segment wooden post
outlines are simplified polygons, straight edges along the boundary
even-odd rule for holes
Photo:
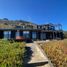
[[[29,36],[31,40],[32,38],[32,31],[29,31]]]
[[[47,33],[43,32],[44,38],[45,41],[46,39],[46,34]]]
[[[23,36],[23,31],[18,31],[20,32],[20,36]]]
[[[53,32],[53,39],[55,39],[54,30]]]
[[[11,32],[11,39],[15,39],[16,35],[16,31],[14,30],[12,31]]]
[[[56,40],[57,38],[57,32],[55,32],[56,36]]]
[[[37,31],[36,34],[37,39],[40,40],[41,39],[40,34],[41,36],[41,32]]]
[[[4,31],[0,31],[0,37],[1,39],[4,38]]]

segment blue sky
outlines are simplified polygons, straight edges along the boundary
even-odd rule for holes
[[[53,23],[55,24],[60,23],[63,25],[63,30],[67,30],[67,0],[0,0],[0,18],[7,18],[11,20],[16,20],[20,19],[32,22],[38,24]]]

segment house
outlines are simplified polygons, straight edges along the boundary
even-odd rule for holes
[[[60,24],[53,24],[51,23],[47,24],[39,25],[32,23],[24,21],[14,21],[4,20],[6,21],[0,20],[0,24],[3,24],[2,29],[0,26],[0,38],[3,39],[1,38],[10,39],[14,39],[18,38],[16,37],[19,36],[18,39],[20,36],[21,39],[28,38],[34,40],[40,40],[53,39],[63,39],[63,34],[62,25]],[[3,26],[4,26],[4,27],[3,28]],[[10,27],[9,28],[9,26],[10,26]]]

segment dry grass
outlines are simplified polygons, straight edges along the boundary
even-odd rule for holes
[[[49,59],[51,60],[55,67],[67,67],[67,39],[64,40],[54,41],[52,41],[48,42],[42,45],[43,50],[45,51]]]

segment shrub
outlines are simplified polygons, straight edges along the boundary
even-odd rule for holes
[[[25,43],[19,42],[14,42],[12,43],[6,40],[0,40],[0,67],[23,67],[23,61],[25,49]]]

